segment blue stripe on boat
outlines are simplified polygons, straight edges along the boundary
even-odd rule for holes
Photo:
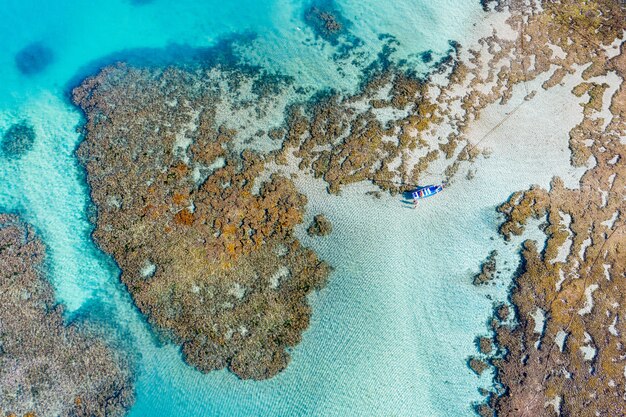
[[[429,186],[420,187],[413,190],[409,191],[410,195],[415,199],[419,199],[426,198],[438,193],[443,190],[442,185],[427,185]]]

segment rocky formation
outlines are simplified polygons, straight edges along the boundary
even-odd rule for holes
[[[325,236],[329,235],[332,231],[332,224],[323,214],[319,214],[314,217],[313,221],[307,230],[307,233],[311,236]]]
[[[299,343],[303,331],[307,328],[311,312],[305,297],[325,284],[330,268],[294,237],[294,227],[302,222],[307,198],[297,191],[291,180],[277,173],[261,179],[266,160],[262,153],[235,150],[234,131],[217,126],[215,114],[222,103],[214,83],[205,70],[166,69],[161,71],[128,68],[123,65],[106,69],[74,90],[73,99],[86,113],[86,139],[77,152],[87,171],[93,200],[97,208],[97,226],[94,236],[99,245],[114,257],[123,271],[121,277],[139,308],[161,334],[180,344],[186,360],[203,372],[227,367],[242,378],[266,379],[287,367],[289,359],[286,349]]]
[[[19,158],[32,149],[36,138],[36,134],[32,126],[30,126],[27,122],[23,121],[11,126],[5,131],[0,142],[0,150],[7,158]]]
[[[74,325],[65,325],[62,316],[62,308],[55,304],[52,286],[42,277],[44,247],[31,229],[14,216],[0,215],[0,412],[1,416],[63,416],[67,417],[122,416],[134,401],[134,393],[128,364],[121,355],[99,339],[88,334],[85,328]]]

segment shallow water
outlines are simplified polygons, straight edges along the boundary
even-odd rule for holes
[[[332,416],[471,416],[471,403],[480,399],[476,388],[489,385],[488,376],[480,380],[466,367],[466,357],[474,352],[473,338],[483,331],[492,303],[485,295],[504,297],[504,287],[477,291],[470,279],[494,245],[513,263],[515,248],[489,239],[496,238],[497,217],[493,208],[514,191],[531,183],[548,184],[549,174],[523,168],[533,163],[529,153],[517,160],[519,172],[513,175],[506,146],[484,163],[471,183],[461,180],[438,198],[429,200],[416,211],[406,209],[392,196],[376,200],[364,195],[362,186],[350,187],[339,197],[326,195],[321,184],[302,177],[299,185],[309,196],[308,216],[324,211],[336,228],[331,237],[312,239],[302,233],[302,239],[335,267],[328,287],[311,299],[314,309],[311,327],[292,353],[293,361],[286,371],[268,382],[241,381],[225,370],[202,375],[183,363],[175,346],[158,344],[117,279],[119,272],[111,259],[98,250],[90,239],[91,226],[87,220],[88,190],[73,153],[81,138],[76,131],[82,116],[68,101],[69,88],[102,65],[121,59],[155,63],[174,62],[229,37],[239,39],[234,48],[237,58],[294,77],[294,83],[314,91],[330,87],[350,91],[356,88],[365,66],[375,60],[384,43],[379,35],[392,34],[400,43],[391,59],[406,60],[421,72],[428,69],[419,54],[432,49],[435,62],[447,53],[450,39],[462,42],[482,13],[478,2],[404,0],[391,2],[345,0],[335,3],[349,24],[350,35],[363,43],[351,51],[350,60],[332,60],[338,51],[317,37],[301,18],[309,4],[287,0],[230,2],[181,0],[83,2],[78,0],[58,2],[0,0],[4,24],[0,29],[0,135],[14,123],[27,119],[38,135],[33,148],[17,161],[0,155],[0,210],[20,213],[40,231],[48,248],[48,269],[60,302],[66,305],[68,320],[77,314],[97,316],[127,335],[131,350],[137,354],[137,401],[131,416],[284,416],[307,415]],[[22,74],[14,60],[22,49],[38,41],[51,51],[51,60],[35,73]],[[544,152],[546,162],[566,168],[568,156],[557,143],[552,153]],[[231,45],[223,42],[220,50],[228,50]]]

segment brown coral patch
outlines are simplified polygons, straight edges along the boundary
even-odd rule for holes
[[[240,152],[234,150],[233,137],[237,132],[216,125],[214,116],[220,101],[210,80],[202,70],[167,69],[163,71],[134,69],[122,65],[106,69],[74,90],[73,99],[87,114],[86,138],[77,153],[87,169],[93,200],[98,209],[98,221],[94,236],[101,247],[115,258],[122,270],[121,278],[131,293],[135,302],[155,328],[181,345],[186,361],[204,372],[227,367],[242,378],[264,379],[271,377],[286,367],[290,359],[286,349],[299,343],[303,331],[307,328],[311,312],[306,300],[308,294],[324,285],[330,269],[312,251],[302,246],[293,234],[294,227],[302,222],[307,197],[298,192],[291,180],[276,173],[266,180],[259,179],[265,167],[265,156],[247,150]],[[207,172],[201,179],[195,174]]]
[[[62,308],[55,304],[52,286],[42,277],[42,265],[44,258],[44,247],[32,229],[13,216],[0,214],[0,317],[0,408],[2,415],[49,416],[53,415],[64,417],[106,415],[122,417],[134,402],[134,395],[128,361],[100,339],[87,334],[86,328],[64,324]]]
[[[502,356],[493,360],[503,392],[491,402],[499,416],[546,416],[550,415],[603,416],[623,415],[626,409],[622,398],[625,387],[623,342],[620,336],[624,330],[621,315],[626,289],[622,280],[626,274],[626,234],[623,229],[622,215],[625,209],[626,148],[621,139],[626,132],[621,94],[624,82],[610,99],[611,119],[605,122],[595,117],[605,107],[602,98],[609,85],[590,81],[577,85],[572,92],[578,98],[588,93],[589,99],[584,105],[584,120],[569,133],[573,165],[582,166],[592,157],[595,165],[584,174],[577,189],[567,189],[559,178],[554,179],[548,191],[537,187],[515,194],[498,209],[507,217],[500,229],[505,238],[523,233],[529,219],[547,218],[546,243],[541,249],[534,242],[524,242],[523,264],[512,291],[511,300],[516,310],[517,325],[494,322],[497,346]],[[592,62],[584,76],[598,76],[614,70],[623,81],[626,74],[622,66],[624,47],[619,56],[607,62],[599,45],[611,43],[626,25],[623,12],[615,11],[615,2],[571,2],[543,2],[545,12],[528,20],[526,31],[543,24],[547,39],[537,41],[560,45],[566,53],[566,59],[577,63]],[[545,321],[541,335],[535,332],[535,322],[532,318],[538,308],[544,313]],[[607,10],[614,10],[616,15],[606,14]],[[508,315],[497,312],[501,320]],[[595,47],[581,47],[582,43],[590,44]]]
[[[313,221],[307,230],[307,233],[311,236],[325,236],[329,235],[332,231],[332,224],[323,214],[319,214],[314,217]]]

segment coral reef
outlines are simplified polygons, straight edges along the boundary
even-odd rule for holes
[[[483,354],[487,355],[491,353],[493,349],[493,343],[491,338],[487,337],[479,337],[477,341],[480,353]]]
[[[492,281],[495,277],[497,269],[496,259],[498,252],[494,250],[490,252],[487,258],[483,263],[481,267],[481,272],[474,276],[473,283],[475,285],[483,285],[488,283]]]
[[[515,111],[538,94],[526,84],[538,78],[547,91],[581,69],[584,81],[572,91],[572,98],[590,97],[583,110],[584,120],[570,135],[573,165],[581,166],[593,157],[598,165],[583,178],[580,190],[568,190],[556,179],[550,192],[536,188],[513,196],[502,209],[509,219],[501,228],[504,235],[521,233],[529,216],[548,216],[549,244],[540,252],[527,243],[525,268],[566,271],[563,262],[545,263],[569,234],[556,225],[560,209],[574,210],[561,201],[590,202],[602,169],[602,182],[617,172],[624,159],[618,155],[625,99],[624,86],[614,93],[609,107],[614,117],[606,127],[600,122],[610,84],[595,79],[612,71],[623,77],[623,53],[611,59],[605,47],[623,35],[625,11],[615,0],[564,1],[496,2],[493,8],[511,12],[508,24],[515,37],[492,33],[471,50],[452,42],[452,55],[428,78],[421,79],[386,62],[370,72],[358,94],[344,95],[334,92],[288,107],[283,126],[242,133],[218,117],[234,108],[222,98],[247,81],[249,74],[233,73],[214,83],[216,69],[136,69],[122,65],[107,68],[75,89],[73,99],[87,114],[86,139],[78,153],[86,169],[98,215],[94,239],[120,263],[123,280],[139,308],[162,334],[182,345],[187,362],[204,371],[227,367],[243,378],[267,379],[285,367],[290,359],[285,349],[298,343],[311,315],[305,296],[323,285],[329,268],[294,238],[293,228],[301,222],[307,199],[279,169],[295,167],[326,182],[328,192],[336,194],[349,184],[370,180],[382,191],[397,193],[428,175],[450,180],[469,163],[488,155],[466,137],[469,129],[487,105],[509,102],[515,89],[525,89],[525,100]],[[523,309],[541,302],[545,284],[529,269],[521,274],[510,305],[498,305],[493,322],[497,347],[490,348],[504,395],[493,395],[489,404],[480,405],[481,414],[517,415],[516,404],[533,405],[537,416],[550,411],[542,405],[561,397],[560,410],[578,410],[559,387],[541,391],[542,371],[560,369],[553,356],[534,356],[522,363],[533,348],[528,342],[534,310]],[[569,213],[593,226],[575,231],[576,242],[589,250],[598,250],[600,219],[617,205],[613,187],[601,195],[614,202],[599,211]],[[320,37],[338,36],[346,31],[338,14],[314,5],[307,13]],[[490,280],[495,270],[495,254],[486,260],[476,284]],[[521,389],[535,383],[543,402],[528,401]],[[568,394],[590,390],[589,378],[578,372],[578,383]],[[246,99],[260,114],[268,111],[259,96]],[[488,362],[476,358],[468,364],[480,373]],[[272,150],[256,147],[264,137],[271,138]],[[268,87],[263,98],[270,102],[279,96]],[[434,175],[428,169],[442,160],[444,168]],[[552,304],[543,306],[550,327]],[[508,327],[514,309],[518,327]],[[570,270],[586,267],[571,260]],[[624,378],[609,379],[617,387]],[[619,269],[610,268],[610,278]]]
[[[307,8],[304,14],[304,20],[313,30],[316,35],[334,44],[338,43],[338,37],[345,29],[347,22],[340,14],[333,0],[319,1]]]
[[[497,344],[506,355],[496,365],[498,380],[507,391],[494,402],[499,415],[550,415],[552,410],[545,410],[546,404],[553,404],[559,415],[591,416],[602,415],[622,415],[626,406],[622,398],[626,383],[624,375],[624,348],[621,336],[626,329],[621,315],[626,289],[622,281],[626,273],[626,238],[622,217],[625,209],[626,149],[619,139],[624,136],[625,118],[616,115],[605,132],[597,129],[591,149],[597,165],[585,174],[578,189],[566,189],[558,178],[554,180],[549,191],[536,188],[516,195],[499,209],[508,217],[501,230],[508,236],[512,233],[521,234],[528,218],[546,216],[548,221],[546,246],[540,250],[532,241],[525,242],[523,270],[516,280],[511,299],[516,308],[518,324],[514,329],[504,325],[496,325]],[[535,322],[533,315],[539,308],[546,318],[541,335],[534,334]],[[562,262],[558,257],[569,238],[572,247]],[[562,220],[565,215],[571,219],[567,224]],[[615,165],[609,162],[615,158]]]
[[[122,277],[136,304],[156,329],[180,345],[188,363],[205,372],[226,367],[242,378],[263,379],[271,377],[286,367],[290,359],[286,349],[299,343],[303,331],[307,328],[311,311],[306,299],[308,294],[324,285],[330,268],[294,237],[294,227],[302,222],[307,198],[297,191],[291,180],[277,173],[263,179],[265,157],[248,149],[242,152],[235,149],[235,132],[215,123],[218,107],[223,105],[212,78],[202,69],[143,70],[121,66],[107,68],[74,90],[72,99],[86,112],[86,138],[77,152],[87,171],[92,197],[97,209],[97,227],[93,236],[100,246],[115,258],[122,270]]]
[[[319,214],[314,217],[313,221],[307,230],[307,233],[311,236],[326,236],[332,233],[332,224],[323,214]]]
[[[186,361],[204,371],[227,367],[243,378],[263,379],[273,376],[287,365],[289,357],[284,348],[297,344],[311,314],[305,296],[324,284],[329,268],[293,237],[293,228],[301,222],[306,200],[279,170],[295,162],[300,170],[326,180],[330,193],[338,193],[344,185],[369,179],[382,189],[396,192],[402,188],[393,181],[401,178],[415,183],[432,162],[440,157],[441,140],[428,143],[421,135],[439,136],[433,126],[448,120],[438,114],[448,103],[436,104],[425,94],[430,85],[393,68],[374,74],[359,94],[339,97],[336,93],[288,108],[284,127],[268,129],[272,149],[262,148],[265,130],[237,131],[219,117],[252,102],[266,112],[263,102],[274,102],[279,94],[270,88],[250,89],[267,95],[250,97],[236,92],[240,85],[248,85],[251,75],[224,68],[190,68],[140,69],[121,65],[106,68],[74,90],[73,101],[86,112],[86,139],[77,152],[86,169],[97,211],[97,227],[93,236],[100,246],[114,257],[123,271],[122,278],[139,308],[162,334],[182,345]],[[446,138],[446,158],[456,158],[450,138]],[[243,100],[233,102],[224,99],[241,95]],[[329,228],[319,219],[322,234]],[[379,98],[389,88],[389,99]],[[450,65],[443,65],[441,71],[450,70]],[[379,112],[388,110],[391,118]]]
[[[304,105],[292,107],[289,114],[287,132],[282,151],[278,158],[279,163],[288,160],[291,154],[300,160],[299,167],[302,171],[310,169],[315,177],[321,177],[327,182],[329,193],[339,193],[342,186],[361,181],[370,180],[383,189],[396,191],[400,188],[394,185],[399,176],[409,182],[414,182],[419,177],[420,169],[425,169],[438,155],[437,150],[432,150],[422,157],[415,167],[406,161],[418,145],[419,140],[415,135],[401,134],[409,128],[408,124],[411,120],[424,130],[429,123],[430,113],[427,101],[422,95],[425,85],[415,78],[407,77],[391,69],[376,76],[365,86],[363,92],[355,96],[340,97],[336,94],[323,98],[310,107]],[[377,116],[377,109],[388,108],[402,110],[397,117],[383,123]],[[388,101],[371,98],[387,87],[392,88],[392,98]],[[423,143],[424,149],[429,147]]]
[[[315,39],[320,39],[330,44],[334,49],[333,59],[338,65],[341,61],[347,65],[353,65],[359,58],[360,52],[356,49],[363,45],[363,40],[353,34],[348,30],[353,24],[341,13],[341,9],[335,0],[313,0],[309,6],[305,9],[302,17],[304,22],[313,32]]]
[[[626,146],[623,139],[626,135],[626,43],[622,43],[616,56],[608,57],[605,46],[621,38],[626,27],[626,12],[616,1],[584,1],[566,0],[537,3],[510,5],[512,16],[509,20],[520,30],[524,48],[519,51],[518,60],[525,63],[532,56],[537,68],[539,55],[557,47],[562,51],[561,58],[548,60],[559,64],[542,87],[551,88],[574,71],[574,65],[585,65],[584,80],[573,89],[571,97],[588,97],[583,106],[583,120],[570,132],[569,143],[573,166],[589,166],[576,189],[567,189],[560,178],[554,178],[548,191],[536,186],[515,194],[498,209],[506,218],[500,230],[505,238],[523,234],[529,219],[546,219],[545,234],[547,239],[543,248],[531,241],[524,242],[521,268],[515,279],[510,298],[515,311],[515,323],[508,322],[509,311],[500,305],[492,322],[497,350],[491,359],[499,387],[477,410],[481,415],[518,416],[611,416],[624,415],[626,408],[623,397],[626,386],[622,313],[626,291],[623,279],[626,274],[626,231],[623,227],[623,217],[626,207]],[[611,74],[618,75],[620,85],[614,90],[600,78]],[[610,102],[605,103],[605,92],[609,92]]]
[[[0,415],[9,415],[85,417],[98,416],[121,416],[134,403],[134,393],[127,361],[100,339],[89,335],[86,328],[63,324],[62,307],[55,305],[52,286],[42,277],[41,269],[44,258],[44,247],[31,229],[14,216],[0,214],[0,313]]]
[[[468,365],[476,374],[480,376],[483,372],[489,368],[488,364],[484,361],[482,359],[476,358],[470,358],[468,362]]]
[[[31,126],[25,121],[24,121],[11,125],[4,133],[0,142],[0,150],[6,157],[13,158],[19,158],[32,149],[36,138],[36,134],[32,126]]]
[[[43,71],[51,64],[54,59],[54,55],[51,49],[41,42],[34,42],[21,49],[15,56],[15,64],[20,72],[25,75],[30,76],[35,75]]]
[[[477,47],[465,50],[458,43],[451,43],[452,55],[438,64],[438,70],[423,80],[388,63],[372,71],[359,92],[348,96],[332,93],[311,102],[292,106],[289,111],[282,151],[277,157],[277,163],[286,163],[296,157],[300,168],[328,182],[328,192],[336,194],[347,184],[369,180],[385,191],[400,192],[405,189],[397,184],[415,184],[428,173],[434,162],[446,160],[445,168],[437,176],[450,182],[466,162],[473,162],[483,154],[477,143],[469,144],[466,136],[472,123],[480,118],[482,110],[490,104],[509,102],[516,87],[543,76],[549,75],[541,87],[548,89],[558,85],[566,75],[574,73],[579,66],[595,62],[582,73],[586,79],[593,77],[607,58],[606,49],[585,47],[590,43],[585,37],[593,36],[599,43],[607,45],[620,36],[624,12],[615,2],[605,0],[600,5],[576,9],[576,2],[546,2],[542,5],[534,2],[527,6],[513,2],[509,7],[513,12],[507,22],[513,32],[520,34],[516,40],[496,32],[480,40]],[[596,98],[587,105],[587,112],[597,108],[606,85],[579,87],[577,94],[592,93]],[[530,102],[537,92],[527,90],[526,100]],[[589,14],[589,24],[577,17],[583,13]],[[475,173],[470,169],[465,177],[471,178]]]

